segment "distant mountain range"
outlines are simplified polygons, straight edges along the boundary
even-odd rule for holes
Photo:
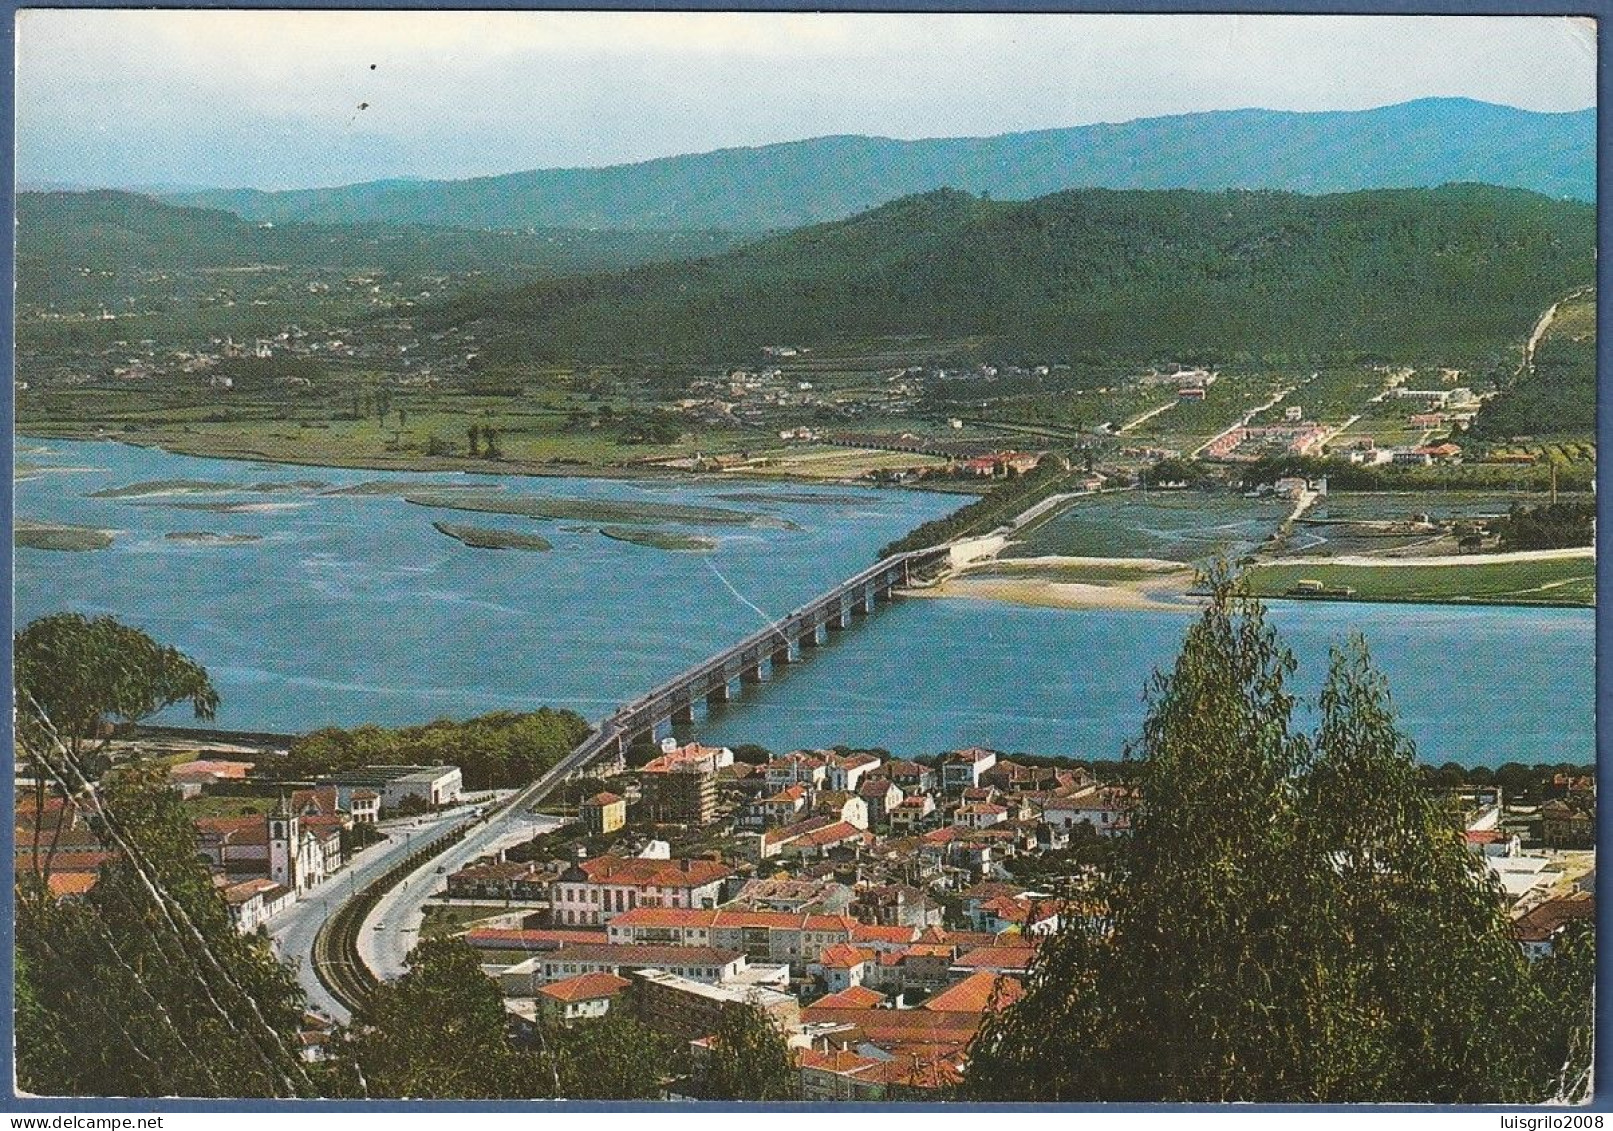
[[[492,359],[708,361],[756,356],[764,344],[862,340],[915,333],[940,341],[990,341],[996,356],[1045,359],[1264,358],[1301,366],[1323,357],[1484,360],[1518,344],[1551,301],[1594,278],[1595,218],[1593,206],[1485,184],[1316,196],[1283,193],[1077,190],[1020,203],[986,200],[949,189],[901,199],[854,217],[764,238],[719,256],[599,276],[558,280],[463,299],[420,315],[432,327],[476,324]]]
[[[904,141],[862,136],[841,136],[680,156],[602,168],[549,169],[464,180],[387,180],[336,188],[272,192],[245,190],[164,194],[168,200],[228,210],[249,220],[445,226],[483,229],[598,228],[658,231],[712,229],[757,233],[840,219],[900,197],[947,187],[1001,199],[1026,200],[1069,188],[1262,189],[1318,194],[1374,188],[1431,187],[1454,182],[1481,182],[1583,201],[1595,199],[1596,111],[1547,114],[1462,99],[1426,99],[1371,110],[1330,112],[1218,111],[989,137]]]

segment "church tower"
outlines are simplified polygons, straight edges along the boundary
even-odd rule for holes
[[[301,878],[298,874],[298,852],[300,837],[299,818],[288,810],[283,796],[275,811],[268,816],[269,879],[299,894],[302,887]]]

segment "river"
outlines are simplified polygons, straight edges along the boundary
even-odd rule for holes
[[[295,732],[326,725],[399,724],[545,705],[569,707],[593,719],[871,562],[881,544],[959,505],[959,499],[921,492],[727,481],[485,477],[308,468],[194,458],[113,443],[19,440],[15,512],[22,518],[117,530],[111,548],[78,553],[19,548],[15,563],[16,623],[62,609],[117,616],[206,664],[223,696],[217,726]],[[783,676],[696,723],[701,738],[782,748],[850,742],[914,755],[969,744],[1074,757],[1113,757],[1138,733],[1147,674],[1172,662],[1190,613],[1028,608],[962,599],[896,602]],[[1593,611],[1274,603],[1273,620],[1300,658],[1299,690],[1314,695],[1329,645],[1360,629],[1387,674],[1404,724],[1429,762],[1593,761],[1594,621]],[[762,523],[665,527],[715,539],[711,553],[676,552],[609,540],[586,521],[552,521],[415,506],[393,495],[333,495],[314,488],[250,490],[305,479],[336,486],[404,482],[571,499],[706,506],[756,513]],[[433,520],[537,533],[555,544],[551,553],[474,550],[433,530]],[[92,492],[159,480],[220,484],[206,492],[92,499]],[[197,543],[167,536],[202,531],[259,541]]]

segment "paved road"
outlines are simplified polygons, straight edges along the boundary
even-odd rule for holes
[[[399,977],[407,970],[407,956],[417,942],[427,900],[445,889],[447,877],[476,858],[528,840],[563,823],[557,818],[519,809],[476,828],[461,841],[425,863],[382,897],[361,926],[357,945],[360,957],[374,974],[385,981]]]
[[[307,994],[310,1008],[344,1024],[348,1017],[347,1010],[334,1000],[315,975],[311,958],[314,940],[321,925],[346,900],[392,866],[422,841],[470,819],[473,807],[465,806],[429,817],[385,822],[378,826],[388,834],[388,839],[359,853],[350,865],[269,922],[270,939],[277,955],[295,967],[299,982]]]

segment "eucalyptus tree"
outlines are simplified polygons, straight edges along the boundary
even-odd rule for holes
[[[1531,966],[1512,939],[1496,881],[1466,850],[1460,830],[1422,785],[1412,742],[1398,729],[1385,683],[1359,639],[1333,651],[1314,736],[1295,730],[1294,657],[1271,628],[1262,605],[1243,596],[1224,570],[1210,579],[1210,597],[1171,670],[1151,680],[1141,740],[1126,753],[1137,762],[1131,832],[1098,882],[1083,893],[1037,956],[1022,1001],[987,1020],[972,1046],[964,1090],[974,1098],[1000,1100],[1533,1102],[1572,1094],[1588,1073],[1588,966],[1571,962]]]

